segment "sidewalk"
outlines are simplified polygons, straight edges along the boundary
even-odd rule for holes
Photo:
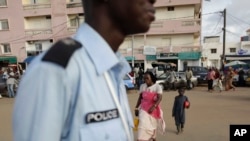
[[[240,88],[236,88],[236,91],[224,91],[220,93],[218,92],[208,93],[206,87],[196,87],[195,89],[185,92],[191,102],[191,106],[186,112],[186,122],[184,131],[181,135],[176,135],[176,128],[174,123],[174,119],[171,117],[174,98],[178,93],[177,91],[164,92],[163,96],[163,100],[161,105],[163,109],[165,122],[166,122],[166,136],[158,135],[157,141],[229,141],[229,124],[250,124],[250,100],[249,87]],[[131,109],[132,113],[138,97],[137,91],[130,91],[128,95],[130,101]],[[136,138],[136,131],[135,134],[135,140]]]

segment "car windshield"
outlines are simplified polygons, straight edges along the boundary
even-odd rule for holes
[[[166,78],[166,73],[162,73],[162,74],[157,77],[159,78]]]
[[[207,70],[203,67],[193,67],[191,68],[193,72],[207,72]]]

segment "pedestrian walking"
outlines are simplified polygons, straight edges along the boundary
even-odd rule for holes
[[[177,76],[176,75],[176,71],[175,73],[174,68],[171,68],[171,72],[170,70],[168,78],[168,82],[169,86],[168,84],[168,90],[172,90],[170,89],[176,90],[175,84]]]
[[[48,50],[35,58],[31,63],[23,76],[18,88],[18,92],[14,106],[13,117],[13,140],[16,141],[111,141],[133,141],[133,118],[130,110],[124,85],[123,77],[132,70],[127,61],[118,51],[119,47],[127,35],[147,32],[154,17],[155,10],[153,6],[155,1],[149,0],[82,0],[84,8],[85,22],[81,25],[73,38],[62,39],[56,43]]]
[[[156,79],[155,75],[151,72],[146,72],[144,75],[144,79],[145,83],[141,85],[139,93],[140,93],[135,109],[135,116],[139,116],[138,135],[138,140],[136,141],[150,141],[148,140],[156,141],[156,136],[158,130],[162,135],[165,131],[165,123],[163,119],[163,114],[162,110],[160,106],[160,103],[162,99],[162,94],[163,92],[159,84],[156,83]]]
[[[173,108],[172,111],[172,117],[174,117],[175,123],[177,130],[177,134],[178,134],[184,131],[185,117],[185,108],[189,108],[190,105],[185,105],[185,101],[186,102],[190,103],[187,96],[183,95],[185,94],[185,90],[184,87],[180,87],[178,90],[179,95],[175,97],[174,102]],[[188,107],[185,107],[186,106]]]
[[[207,76],[208,90],[210,92],[214,91],[213,90],[213,82],[215,78],[215,71],[214,73],[213,69],[210,68],[208,71]]]
[[[190,67],[189,66],[185,73],[186,78],[187,82],[187,86],[186,86],[189,91],[191,88],[191,78],[193,77],[193,73]]]
[[[219,90],[221,93],[223,89],[223,84],[222,83],[223,79],[223,75],[221,74],[218,79],[214,80],[216,81],[214,87],[213,85],[213,90]]]
[[[238,71],[238,86],[244,86],[245,85],[245,81],[244,77],[245,73],[243,69],[242,65],[241,65]]]
[[[231,83],[233,83],[233,79],[235,75],[235,73],[232,67],[229,67],[227,72],[226,79],[226,83],[225,90],[227,91],[231,89],[235,90],[235,86]]]
[[[15,96],[15,91],[14,90],[15,86],[16,78],[15,74],[12,68],[8,68],[7,70],[7,74],[5,75],[7,79],[6,81],[8,93],[9,98],[14,98]]]

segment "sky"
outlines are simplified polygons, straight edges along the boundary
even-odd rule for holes
[[[226,42],[239,42],[241,36],[246,36],[246,30],[250,28],[250,0],[203,0],[202,21],[202,37],[209,36],[221,36],[221,43],[222,41],[223,34],[222,29],[224,20],[223,15],[222,13],[225,8],[226,10]]]

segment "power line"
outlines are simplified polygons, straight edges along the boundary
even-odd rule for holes
[[[239,23],[239,21],[237,21],[234,17],[231,16],[231,15],[229,15],[230,17],[228,17],[232,19],[232,21],[234,21],[234,23],[235,23],[240,26],[242,29],[245,30],[245,27],[242,26],[241,24],[237,24],[237,23]],[[238,22],[236,23],[236,22]]]
[[[242,21],[241,22],[246,24],[249,25],[250,25],[250,23],[247,22],[242,20],[242,19],[236,17],[229,13],[227,14],[234,18],[238,20],[238,21]]]
[[[215,27],[212,32],[209,33],[211,33],[215,32],[217,28],[217,27],[221,21],[221,20],[223,16],[221,14],[220,18],[217,23]]]
[[[237,36],[239,38],[242,36],[238,34],[233,32],[226,29],[226,32],[231,34],[232,35]]]

